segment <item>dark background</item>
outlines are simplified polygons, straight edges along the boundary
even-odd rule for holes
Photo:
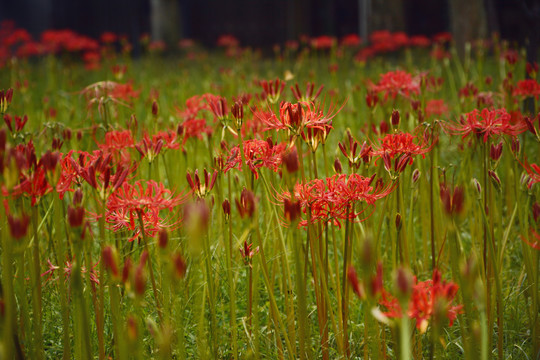
[[[156,39],[175,41],[181,38],[192,38],[206,45],[214,44],[219,35],[226,33],[233,34],[245,45],[262,47],[284,42],[290,39],[296,39],[302,34],[313,36],[326,34],[339,37],[351,33],[368,34],[375,30],[386,29],[393,31],[404,31],[411,35],[416,34],[431,35],[444,31],[461,32],[464,25],[456,25],[451,13],[457,14],[454,19],[473,27],[473,35],[465,35],[467,39],[474,35],[475,28],[480,28],[486,33],[499,32],[503,38],[523,43],[526,39],[534,37],[540,27],[540,7],[539,0],[316,0],[238,0],[232,1],[212,0],[0,0],[0,20],[7,19],[15,20],[17,25],[26,29],[36,36],[44,30],[68,28],[97,39],[104,30],[127,35],[135,43],[141,34],[149,33]],[[172,23],[167,30],[156,31],[152,26],[152,13],[156,11],[152,3],[165,4],[164,16]],[[466,9],[475,3],[481,6],[485,24],[479,24],[479,15]],[[368,3],[370,8],[368,19],[364,24],[359,7],[360,3]]]

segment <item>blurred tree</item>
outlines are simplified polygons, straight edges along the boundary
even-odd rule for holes
[[[450,27],[459,53],[463,54],[465,43],[475,40],[488,37],[486,8],[483,0],[449,0],[450,20]]]
[[[181,29],[180,18],[181,20],[179,2],[176,0],[150,0],[151,8],[151,36],[153,41],[164,41],[170,44],[176,44],[181,36],[180,31]]]

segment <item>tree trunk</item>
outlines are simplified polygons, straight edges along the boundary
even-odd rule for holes
[[[169,44],[176,44],[180,37],[180,31],[181,27],[179,22],[180,20],[178,2],[175,0],[151,0],[151,32],[152,40],[157,41],[164,41]]]
[[[487,18],[486,11],[483,0],[452,0],[448,2],[449,4],[451,29],[458,52],[463,55],[464,48],[466,43],[479,39],[485,39],[487,36]]]

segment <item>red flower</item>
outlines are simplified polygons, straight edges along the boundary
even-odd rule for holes
[[[283,153],[287,147],[287,145],[283,143],[274,145],[270,142],[256,139],[246,140],[243,143],[245,163],[258,179],[258,169],[264,167],[272,169],[275,172],[277,172],[282,162]],[[241,169],[241,158],[239,146],[232,148],[223,170],[225,173],[234,168]]]
[[[333,176],[325,179],[315,179],[304,184],[300,183],[295,185],[293,197],[288,191],[278,195],[278,200],[285,202],[285,200],[294,201],[295,199],[300,200],[303,214],[308,214],[308,210],[311,210],[311,219],[300,221],[299,226],[306,226],[310,223],[321,221],[326,222],[332,221],[335,225],[341,226],[339,220],[353,220],[359,217],[367,208],[357,212],[353,206],[358,202],[364,202],[368,205],[373,205],[377,200],[386,197],[394,188],[394,186],[385,186],[380,180],[376,182],[375,187],[372,186],[375,176],[368,178],[363,177],[357,174],[346,175],[344,174],[337,174]]]
[[[508,135],[513,137],[527,130],[527,125],[523,122],[514,125],[511,121],[511,115],[504,109],[484,109],[480,111],[477,108],[461,117],[459,123],[453,123],[447,122],[443,124],[444,129],[451,135],[462,135],[462,140],[471,134],[475,134],[478,138],[483,137],[484,143],[491,137],[497,135]]]
[[[532,79],[527,79],[523,80],[519,80],[512,93],[512,95],[516,97],[518,96],[523,98],[534,97],[538,100],[540,96],[540,84],[536,80]]]
[[[449,326],[452,326],[457,314],[462,312],[463,305],[452,305],[458,290],[458,285],[452,282],[446,282],[441,279],[441,275],[439,271],[435,269],[432,280],[417,283],[416,277],[414,280],[415,284],[411,296],[407,313],[408,317],[416,321],[416,326],[421,332],[425,332],[427,328],[429,319],[433,318],[437,321],[441,321],[440,315],[449,320]],[[397,318],[402,316],[402,310],[398,300],[383,289],[381,300],[378,302],[388,310],[383,315]]]
[[[426,103],[426,115],[427,117],[436,116],[441,116],[446,115],[449,111],[449,109],[445,102],[442,99],[438,100],[434,99],[432,100],[428,100]]]
[[[145,181],[140,180],[133,184],[125,183],[108,198],[106,220],[112,226],[113,231],[118,231],[123,229],[127,229],[134,232],[130,240],[131,241],[141,234],[139,217],[142,217],[144,228],[146,235],[153,237],[163,228],[174,226],[177,222],[169,224],[159,216],[162,210],[167,210],[171,211],[184,200],[182,196],[174,196],[172,192],[164,187],[161,183],[157,183],[153,180]]]
[[[390,96],[393,100],[398,94],[407,98],[413,95],[417,95],[420,91],[420,83],[419,79],[404,71],[400,70],[396,70],[381,75],[379,81],[376,85],[372,84],[370,86],[372,90],[378,93],[384,93],[384,100],[386,101]]]

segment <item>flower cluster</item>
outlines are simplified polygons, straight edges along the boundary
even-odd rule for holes
[[[353,220],[358,218],[367,208],[357,211],[354,204],[362,202],[368,205],[374,205],[377,200],[383,198],[393,191],[394,185],[384,185],[381,179],[377,180],[373,186],[375,179],[375,175],[369,178],[356,174],[347,175],[343,174],[337,174],[333,176],[325,179],[317,179],[304,183],[299,183],[294,186],[294,195],[287,192],[278,195],[278,199],[283,202],[298,199],[301,204],[302,212],[310,215],[309,219],[300,221],[299,226],[306,226],[309,224],[317,222],[332,222],[336,225],[340,226],[340,220]]]
[[[513,125],[511,115],[504,109],[488,109],[486,108],[481,110],[475,109],[461,117],[459,123],[447,122],[443,123],[443,127],[448,134],[453,135],[461,135],[463,139],[473,134],[480,138],[485,142],[491,137],[501,135],[506,135],[514,137],[527,130],[527,125],[523,122],[519,122]]]
[[[449,320],[449,326],[452,326],[458,314],[462,312],[463,305],[453,305],[459,287],[455,283],[442,280],[440,272],[435,269],[432,279],[422,282],[418,282],[414,277],[414,282],[407,312],[408,317],[415,320],[417,329],[422,332],[426,331],[429,321],[432,317],[435,321],[440,321],[446,318]],[[381,298],[379,303],[388,310],[382,314],[388,317],[397,318],[402,318],[402,309],[398,299],[383,289]]]
[[[146,236],[154,237],[161,229],[176,225],[179,222],[168,223],[160,217],[161,210],[167,210],[171,211],[184,200],[181,195],[175,196],[172,191],[164,188],[163,184],[150,180],[146,181],[140,180],[132,184],[126,182],[116,191],[109,198],[107,204],[107,212],[105,218],[108,223],[112,225],[113,231],[127,230],[134,231],[129,241],[132,241],[141,234],[141,219]]]

